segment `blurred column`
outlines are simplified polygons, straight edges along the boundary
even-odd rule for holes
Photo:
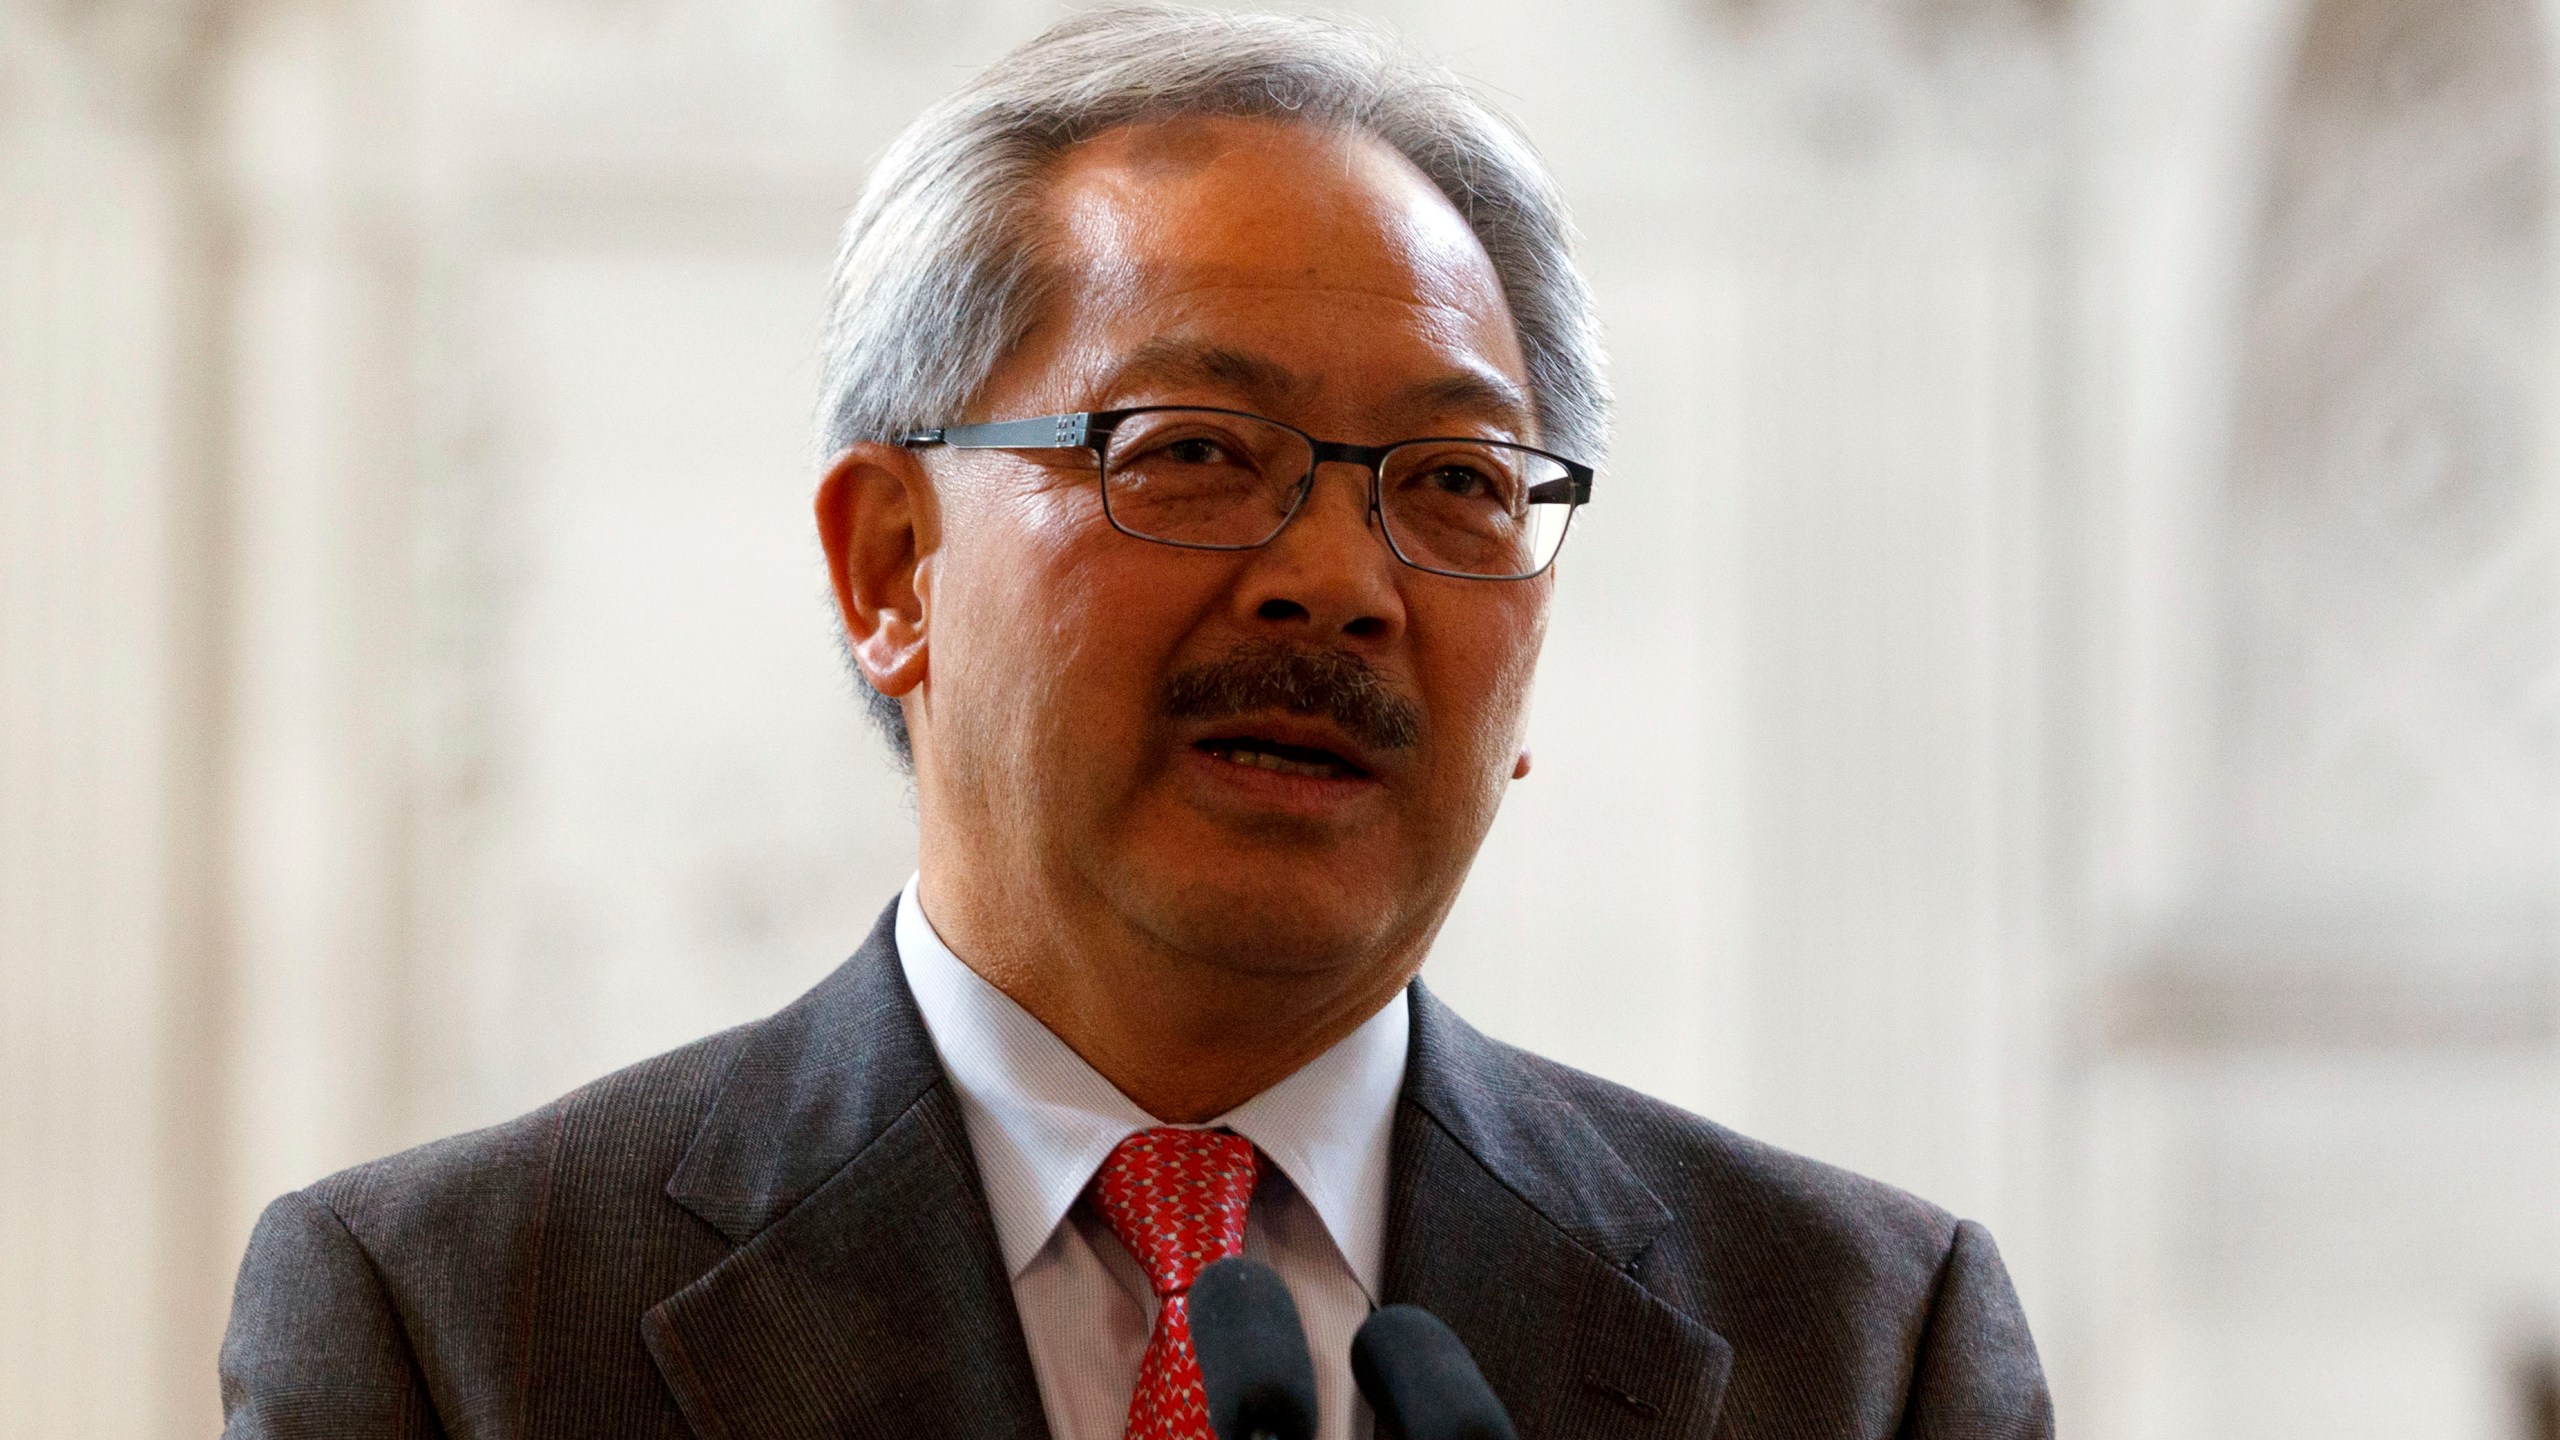
[[[2062,6],[2030,3],[1884,5],[1767,0],[1721,6],[1735,39],[1736,90],[1750,144],[1731,184],[1719,263],[1730,274],[1740,394],[1733,414],[1742,642],[1749,1123],[1767,1137],[1900,1185],[1993,1226],[2039,1319],[2049,1292],[2044,1206],[2054,1035],[2046,884],[2046,538],[2052,486],[2054,296],[2062,262],[2054,204],[2063,53]]]
[[[214,1353],[247,1226],[266,1198],[404,1140],[407,735],[412,368],[403,5],[0,5],[0,588],[0,1155],[0,1435],[204,1434],[215,1422]]]
[[[223,289],[220,227],[200,152],[196,80],[212,48],[205,7],[173,2],[67,7],[0,4],[0,1157],[0,1435],[113,1437],[204,1433],[214,1420],[210,1349],[223,1287],[207,1198],[219,1181],[220,871],[213,841],[221,631],[218,374],[204,364]]]
[[[237,215],[235,294],[222,359],[238,377],[233,396],[234,515],[228,560],[235,577],[227,711],[234,952],[229,1063],[231,1183],[221,1197],[223,1235],[234,1256],[260,1206],[280,1192],[408,1142],[411,838],[417,696],[412,628],[419,373],[428,360],[416,344],[417,209],[410,3],[286,3],[250,9],[231,38],[215,116]]]
[[[2090,524],[2079,541],[2090,641],[2075,666],[2084,695],[2086,810],[2072,884],[2085,943],[2080,1223],[2083,1408],[2100,1436],[2527,1434],[2517,1352],[2542,1338],[2554,1282],[2554,964],[2560,903],[2552,716],[2560,659],[2549,463],[2552,7],[2529,0],[2125,0],[2095,8],[2084,91],[2092,142],[2079,180],[2089,252],[2085,429]]]

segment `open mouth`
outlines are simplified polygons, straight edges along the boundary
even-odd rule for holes
[[[1321,779],[1366,778],[1367,772],[1340,755],[1324,749],[1287,744],[1271,740],[1244,736],[1221,736],[1201,740],[1193,747],[1204,753],[1229,762],[1281,773]]]

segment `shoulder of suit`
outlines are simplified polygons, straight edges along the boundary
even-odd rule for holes
[[[1916,1282],[1933,1273],[1954,1242],[1957,1218],[1947,1210],[1904,1190],[1748,1136],[1659,1099],[1549,1059],[1518,1051],[1561,1101],[1581,1114],[1674,1215],[1674,1224],[1708,1249],[1778,1250],[1798,1254],[1814,1269],[1836,1264],[1852,1271],[1906,1270]]]
[[[338,1172],[311,1185],[304,1193],[330,1210],[368,1250],[432,1237],[440,1247],[498,1242],[544,1226],[633,1205],[653,1207],[748,1041],[764,1020],[727,1030],[618,1070],[514,1119],[434,1141]],[[553,1199],[571,1195],[575,1214],[553,1215]]]
[[[350,1168],[275,1202],[262,1221],[243,1272],[246,1295],[254,1273],[305,1290],[288,1308],[314,1314],[335,1305],[357,1315],[384,1304],[441,1405],[455,1404],[454,1432],[511,1432],[527,1374],[551,1368],[605,1386],[648,1367],[633,1317],[714,1266],[731,1251],[725,1238],[668,1197],[668,1182],[757,1025],[712,1036],[606,1076],[526,1115]]]

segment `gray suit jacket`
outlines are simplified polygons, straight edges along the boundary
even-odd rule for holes
[[[526,1117],[346,1171],[273,1203],[250,1241],[220,1361],[229,1436],[883,1437],[887,1440],[1032,1440],[1046,1434],[1039,1396],[961,1114],[896,962],[891,909],[853,958],[786,1010],[604,1078]],[[1443,1317],[1466,1342],[1527,1440],[1579,1437],[2026,1437],[2051,1435],[2052,1412],[2031,1339],[1989,1235],[1913,1197],[1762,1145],[1648,1098],[1489,1040],[1415,986],[1409,1069],[1393,1129],[1385,1292]]]

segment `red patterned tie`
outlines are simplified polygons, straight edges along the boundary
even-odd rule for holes
[[[1161,1305],[1142,1362],[1125,1432],[1126,1440],[1213,1440],[1187,1313],[1187,1293],[1199,1272],[1212,1262],[1242,1253],[1247,1215],[1257,1173],[1257,1155],[1250,1142],[1229,1132],[1168,1128],[1144,1130],[1121,1141],[1098,1172],[1094,1185],[1099,1208],[1117,1237],[1145,1271]]]

